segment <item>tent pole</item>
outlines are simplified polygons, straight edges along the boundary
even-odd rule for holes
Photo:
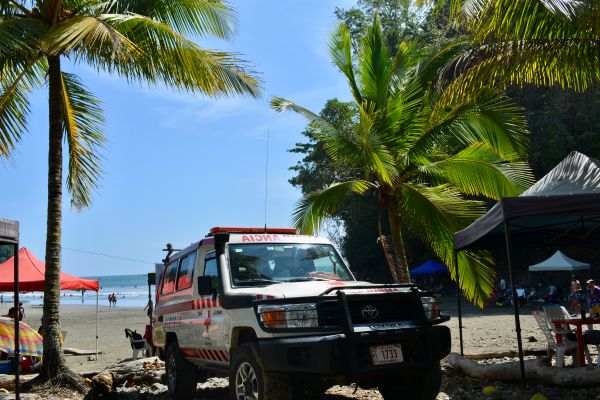
[[[526,383],[525,368],[524,364],[523,349],[522,343],[520,322],[519,313],[519,305],[515,281],[513,277],[512,266],[512,247],[510,231],[510,222],[506,219],[504,223],[507,254],[509,273],[509,277],[511,285],[515,323],[515,329],[517,336],[517,341],[518,347],[520,368],[522,383],[525,387]]]
[[[14,334],[15,344],[13,365],[15,377],[15,399],[20,400],[20,387],[19,364],[20,353],[19,334],[19,321],[20,317],[19,296],[19,248],[18,244],[13,245],[14,257],[14,294],[13,292],[14,307],[16,311],[14,321]]]
[[[98,344],[99,338],[98,334],[99,316],[99,288],[96,292],[96,355],[95,360],[98,361]]]
[[[455,271],[457,291],[456,296],[457,296],[458,318],[459,330],[460,352],[461,356],[464,356],[463,337],[462,313],[460,281],[457,252],[455,249],[454,253]]]

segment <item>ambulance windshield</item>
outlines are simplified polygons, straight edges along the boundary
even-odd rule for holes
[[[256,285],[316,280],[353,280],[353,277],[335,250],[332,245],[316,244],[298,244],[262,243],[260,244],[229,244],[229,259],[233,283],[237,285]]]

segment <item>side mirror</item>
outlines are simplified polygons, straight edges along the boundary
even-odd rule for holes
[[[210,276],[199,276],[197,282],[198,289],[198,293],[200,296],[209,295],[213,294],[212,277]]]

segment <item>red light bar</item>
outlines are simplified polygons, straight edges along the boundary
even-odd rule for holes
[[[213,227],[210,231],[212,235],[219,233],[260,233],[281,234],[285,234],[294,235],[297,233],[295,228],[254,228],[232,227]]]

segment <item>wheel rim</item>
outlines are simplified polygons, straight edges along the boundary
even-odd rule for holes
[[[176,383],[176,364],[175,357],[172,353],[168,358],[166,368],[167,370],[168,386],[170,390],[174,390]]]
[[[236,388],[236,398],[239,400],[258,400],[258,381],[256,373],[251,364],[247,362],[242,362],[239,366],[236,372],[235,382]]]

